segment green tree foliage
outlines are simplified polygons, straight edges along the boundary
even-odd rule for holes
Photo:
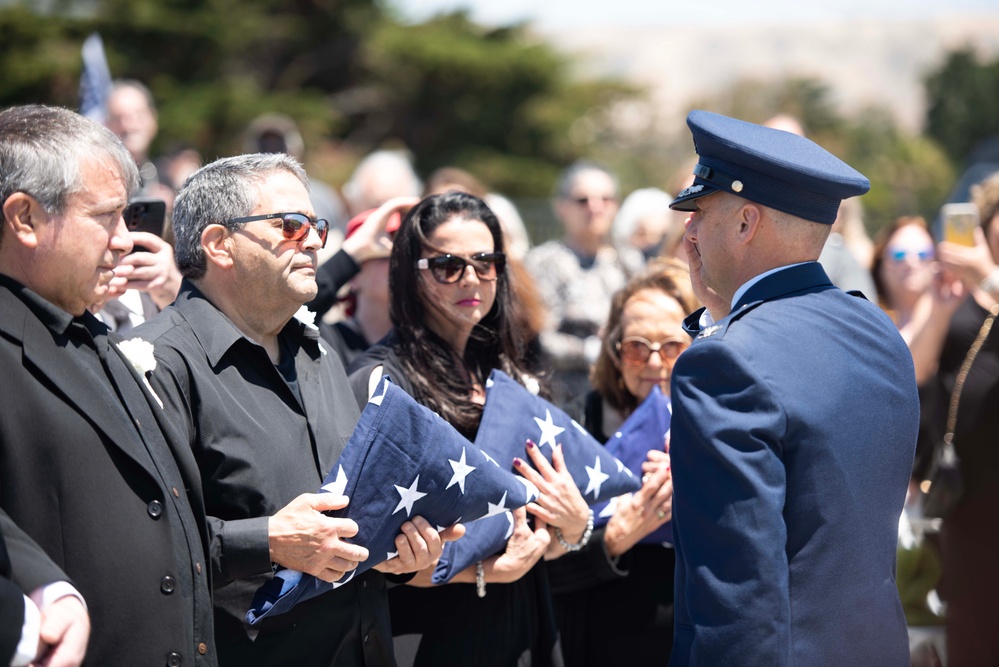
[[[252,118],[265,111],[280,110],[298,119],[307,138],[315,139],[338,129],[340,117],[325,99],[328,92],[352,85],[352,65],[363,31],[381,16],[372,0],[60,0],[45,17],[23,5],[0,11],[0,35],[11,32],[23,39],[5,42],[16,46],[4,51],[4,81],[0,88],[0,104],[13,104],[34,101],[76,106],[82,40],[92,29],[102,33],[112,73],[117,78],[136,78],[150,86],[160,107],[159,149],[176,141],[192,142],[210,158],[238,151],[240,134]],[[6,79],[12,75],[27,80],[15,87]]]
[[[574,136],[571,129],[576,121],[597,109],[605,109],[636,92],[621,84],[607,81],[572,82],[567,73],[569,63],[549,46],[532,38],[523,25],[488,30],[471,22],[465,13],[455,12],[412,27],[386,22],[363,46],[361,62],[378,94],[372,96],[379,108],[360,118],[353,131],[365,143],[376,144],[390,138],[399,139],[413,151],[423,172],[448,164],[467,168],[501,190],[513,195],[547,195],[559,168],[587,153],[593,142]]]
[[[521,26],[485,30],[460,13],[437,17],[419,25],[403,25],[384,10],[378,0],[53,0],[46,14],[28,2],[0,9],[0,34],[11,47],[0,53],[0,105],[40,102],[76,107],[82,41],[93,29],[101,32],[115,78],[135,78],[149,85],[159,105],[160,132],[154,153],[180,141],[193,143],[208,159],[240,151],[242,130],[260,113],[277,110],[297,119],[308,147],[316,148],[329,138],[355,157],[381,146],[403,145],[412,150],[423,173],[448,163],[468,168],[494,186],[515,195],[548,193],[558,169],[590,151],[591,145],[569,131],[580,118],[635,93],[617,82],[570,80],[567,61]]]
[[[927,100],[926,132],[942,146],[950,158],[957,164],[963,163],[977,143],[983,139],[999,133],[999,58],[990,62],[981,62],[968,47],[950,53],[940,68],[929,73],[925,80]]]

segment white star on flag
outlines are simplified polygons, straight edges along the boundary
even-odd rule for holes
[[[340,465],[337,474],[336,479],[331,483],[321,486],[322,490],[326,491],[335,495],[344,496],[346,487],[348,481],[347,479],[342,465]]]
[[[356,573],[356,570],[352,570],[349,574],[342,578],[339,581],[332,583],[333,590],[334,589],[338,588],[350,582],[354,577]]]
[[[497,467],[500,467],[498,463],[486,452],[483,450],[482,452],[485,458],[490,462]]]
[[[511,512],[507,512],[507,517],[509,524],[507,531],[505,535],[505,539],[509,539],[512,535],[513,530],[514,526],[514,518]]]
[[[601,510],[598,516],[601,517],[610,517],[614,514],[616,510],[616,506],[619,501],[620,497],[613,497],[608,502],[606,506]],[[627,495],[630,497],[630,494]]]
[[[497,515],[508,511],[508,508],[505,507],[505,503],[507,498],[507,493],[505,490],[498,504],[494,504],[487,501],[488,510],[485,516],[488,517]]]
[[[387,552],[387,555],[386,560],[390,560],[393,558],[398,557],[398,551],[393,551],[395,552]]]
[[[573,419],[571,422],[574,427],[581,433],[586,436],[590,436],[589,432],[581,425],[577,421]]]
[[[536,499],[540,496],[540,492],[536,486],[529,480],[519,475],[515,477],[525,486],[526,494],[526,501],[530,502]]]
[[[602,472],[599,455],[595,459],[594,467],[584,466],[588,477],[588,481],[584,496],[592,491],[595,499],[599,496],[600,488],[601,484],[611,476]]]
[[[453,485],[458,484],[462,494],[465,494],[465,479],[471,472],[475,470],[475,467],[466,464],[466,451],[463,446],[460,462],[448,459],[454,473],[445,489],[450,489]]]
[[[556,445],[555,438],[566,430],[562,427],[556,426],[553,421],[549,409],[546,409],[546,418],[543,420],[535,416],[534,419],[541,431],[541,435],[538,442],[538,446],[542,447],[548,444],[553,450]]]
[[[369,402],[379,406],[381,405],[388,390],[389,380],[386,378],[382,383],[382,391],[379,395],[375,396],[374,395],[369,398]]]
[[[394,485],[401,498],[399,503],[393,512],[393,514],[397,513],[401,508],[406,508],[407,517],[411,515],[413,504],[427,494],[417,490],[419,479],[418,474],[410,487],[406,488],[398,485]]]

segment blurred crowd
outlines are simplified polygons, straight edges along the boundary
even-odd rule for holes
[[[606,442],[656,387],[669,397],[671,368],[690,342],[682,321],[699,307],[691,288],[683,242],[686,213],[670,210],[671,194],[652,186],[624,193],[614,172],[587,160],[568,166],[552,186],[551,207],[562,228],[559,237],[534,245],[514,203],[462,168],[448,167],[421,176],[404,151],[377,151],[365,157],[340,187],[308,179],[314,227],[326,220],[316,273],[317,295],[309,302],[322,338],[337,355],[362,406],[378,377],[386,372],[470,439],[475,437],[484,397],[480,368],[499,368],[536,386],[601,442]],[[969,245],[946,240],[920,216],[902,216],[872,238],[866,233],[860,200],[845,200],[819,261],[836,286],[861,292],[888,312],[912,353],[922,408],[919,440],[906,509],[901,519],[897,581],[909,624],[913,664],[985,665],[999,661],[994,602],[999,598],[998,539],[991,523],[999,506],[999,340],[987,336],[970,368],[963,362],[999,296],[999,173],[971,189],[980,220]],[[642,489],[618,505],[606,526],[592,530],[577,489],[560,488],[558,467],[542,470],[552,500],[535,514],[550,526],[539,531],[519,513],[505,552],[437,591],[416,579],[388,590],[391,624],[397,635],[420,635],[418,648],[395,641],[398,664],[459,665],[486,650],[493,664],[637,665],[665,663],[673,640],[673,557],[670,543],[639,543],[670,520],[672,492],[667,444],[652,442]],[[184,206],[185,184],[202,169],[202,158],[191,145],[172,146],[160,157],[148,154],[157,130],[155,103],[148,89],[138,81],[118,81],[109,99],[107,126],[121,140],[139,170],[138,196],[164,200],[168,214],[161,234],[133,231],[131,241],[145,251],[123,255],[107,300],[94,313],[114,332],[149,331],[180,294],[187,299],[189,272],[178,267],[183,230],[169,215]],[[937,444],[951,429],[964,477],[963,498],[944,521],[923,516],[920,501]],[[242,150],[248,154],[278,154],[305,162],[307,149],[292,118],[268,113],[246,129]],[[254,665],[252,645],[231,646],[229,654]],[[694,178],[686,164],[669,186],[681,190]],[[955,423],[947,423],[956,383],[961,385]],[[777,117],[771,126],[802,133],[790,118]],[[215,415],[202,406],[185,406],[193,419]],[[484,602],[475,597],[475,582],[491,584]],[[277,665],[283,649],[260,642]],[[443,631],[436,620],[443,616],[463,625]],[[237,665],[220,643],[218,662]],[[430,262],[420,261],[420,247],[435,249]],[[324,627],[310,627],[314,642],[323,641]],[[205,484],[218,483],[224,465]]]

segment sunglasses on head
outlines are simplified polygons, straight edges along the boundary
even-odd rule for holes
[[[445,254],[439,256],[419,259],[416,263],[416,268],[422,270],[430,270],[435,280],[440,283],[449,284],[458,282],[464,275],[468,266],[472,266],[479,280],[488,281],[496,280],[499,272],[503,270],[505,263],[505,255],[501,252],[494,252],[490,253],[477,253],[468,258],[452,254]]]
[[[310,227],[314,227],[324,248],[328,236],[329,224],[326,219],[313,219],[303,213],[295,212],[280,212],[274,213],[230,219],[227,224],[240,224],[263,220],[281,219],[283,236],[287,240],[299,242],[306,238]]]
[[[653,352],[658,353],[663,363],[676,359],[680,353],[689,347],[689,343],[685,341],[670,339],[655,343],[649,341],[643,337],[637,336],[631,336],[623,339],[615,345],[622,362],[632,365],[639,365],[647,363]]]
[[[934,252],[932,248],[920,250],[889,249],[888,256],[893,262],[901,262],[910,256],[915,257],[921,261],[929,261],[934,259]]]

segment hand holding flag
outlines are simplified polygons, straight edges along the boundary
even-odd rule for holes
[[[564,412],[546,400],[533,394],[501,371],[494,370],[487,381],[485,406],[475,444],[499,462],[512,461],[523,454],[525,441],[537,442],[537,451],[551,464],[556,445],[561,444],[565,467],[587,503],[591,505],[629,491],[636,491],[640,486],[638,478],[599,443],[579,424]]]
[[[544,461],[544,473],[537,473],[549,483],[563,483],[571,477],[584,501],[590,505],[640,488],[638,477],[615,458],[580,425],[551,403],[535,395],[501,371],[494,370],[486,383],[486,401],[475,443],[497,465],[525,472],[529,465],[512,466],[513,459],[523,457],[527,440],[538,442],[530,461],[537,460],[536,469]],[[472,564],[498,553],[513,533],[513,518],[492,517],[467,527],[467,534],[459,542],[447,543],[433,576],[433,583],[444,583]],[[547,507],[537,504],[530,511],[540,519],[554,519],[554,514],[572,511],[549,498]],[[552,463],[557,444],[562,445],[564,467],[557,469]],[[520,478],[533,489],[537,487],[530,481],[539,477]],[[558,494],[567,499],[571,494]]]
[[[664,438],[668,437],[671,413],[670,402],[657,385],[606,443],[606,449],[615,456],[637,476],[643,476],[643,470],[657,470],[662,466],[669,466],[666,452],[654,455],[662,463],[649,465],[650,450],[664,450]],[[664,473],[654,479],[643,478],[643,490],[635,495],[615,498],[594,508],[596,513],[595,526],[605,525],[615,513],[623,510],[629,515],[636,509],[644,516],[647,503],[656,502],[652,507],[654,512],[662,512],[660,507],[672,498],[672,487],[662,488],[669,476]],[[640,540],[642,544],[668,544],[672,542],[671,522],[667,522]],[[624,508],[619,505],[625,502],[631,503],[636,508]],[[665,513],[657,517],[660,522],[666,517]]]
[[[257,591],[246,619],[252,625],[264,618],[288,611],[298,602],[340,587],[371,567],[400,556],[397,540],[403,525],[419,515],[447,539],[449,526],[493,515],[507,524],[503,514],[538,497],[533,485],[489,462],[489,458],[436,414],[422,406],[385,378],[378,393],[370,399],[347,445],[324,482],[322,490],[335,498],[349,495],[350,503],[330,513],[333,517],[352,521],[358,527],[349,540],[370,553],[366,559],[359,559],[356,569],[333,567],[348,573],[335,583],[295,570],[282,570]],[[419,540],[408,534],[403,538],[420,552]],[[432,532],[428,529],[419,532],[418,519],[412,523],[425,540]]]

